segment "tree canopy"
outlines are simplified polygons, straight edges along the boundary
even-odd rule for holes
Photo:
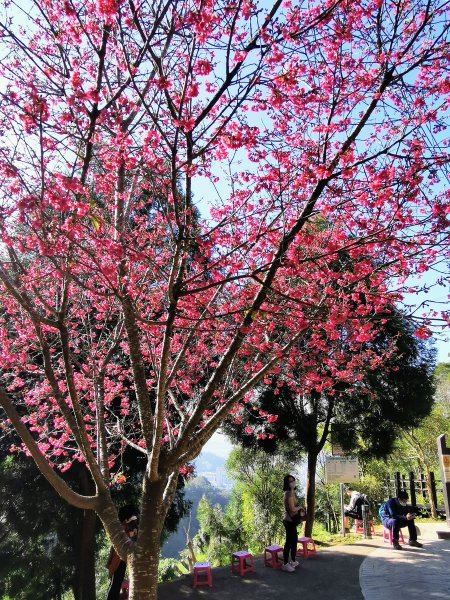
[[[132,600],[155,598],[159,539],[181,469],[193,459],[226,417],[249,399],[251,389],[286,363],[295,362],[306,335],[312,349],[325,350],[345,324],[348,351],[329,362],[330,377],[350,381],[360,365],[356,350],[378,332],[372,315],[381,315],[410,286],[408,276],[425,271],[447,257],[449,191],[444,188],[447,160],[449,26],[447,5],[438,0],[315,0],[294,2],[50,0],[5,3],[1,15],[0,149],[0,403],[38,467],[63,498],[77,507],[97,511],[112,542],[129,564]],[[109,490],[114,466],[129,445],[144,455],[146,470],[142,481],[141,528],[135,543],[123,533]],[[52,467],[67,469],[74,460],[87,464],[96,491],[92,495],[79,494]],[[336,269],[335,260],[344,248],[353,268]],[[445,312],[427,316],[419,335],[427,336],[427,319],[449,320]],[[198,218],[196,203],[209,201],[210,214]],[[312,393],[323,385],[311,376]]]

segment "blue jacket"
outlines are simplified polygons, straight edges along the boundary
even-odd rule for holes
[[[391,498],[385,503],[384,508],[384,515],[381,519],[388,518],[393,518],[395,519],[399,517],[405,517],[411,510],[409,506],[402,506],[397,498]]]

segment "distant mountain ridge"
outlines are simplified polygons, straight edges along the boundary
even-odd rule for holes
[[[192,502],[191,514],[181,520],[176,532],[169,536],[161,549],[161,555],[165,558],[178,558],[181,551],[185,549],[186,545],[186,536],[185,529],[189,531],[190,538],[193,538],[198,531],[199,525],[197,518],[197,514],[198,504],[204,495],[212,504],[219,504],[223,509],[229,501],[230,493],[214,486],[204,477],[200,475],[187,482],[185,489],[185,500]],[[210,466],[217,463],[210,463],[208,458],[204,465]],[[222,461],[222,468],[225,461],[219,457],[213,456]],[[216,468],[221,468],[219,463],[218,463]]]
[[[194,461],[195,470],[198,475],[202,472],[214,471],[218,468],[225,468],[226,459],[210,452],[202,452]]]

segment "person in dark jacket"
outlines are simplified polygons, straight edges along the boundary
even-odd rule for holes
[[[409,545],[420,548],[424,546],[417,541],[417,533],[414,521],[415,514],[412,512],[412,508],[407,506],[408,497],[408,493],[403,490],[399,492],[397,497],[389,499],[383,506],[380,513],[382,523],[384,527],[392,530],[392,534],[393,548],[401,551],[402,547],[399,543],[399,535],[400,529],[407,526],[409,534]]]

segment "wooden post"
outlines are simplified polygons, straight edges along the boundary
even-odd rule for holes
[[[447,525],[450,527],[450,448],[446,447],[445,437],[445,433],[437,438],[438,452],[441,471],[443,491]]]
[[[437,502],[436,483],[434,473],[435,472],[430,472],[431,491],[432,497],[432,507],[433,505],[437,508]]]
[[[409,477],[410,498],[410,503],[413,507],[416,506],[416,492],[415,487],[414,472],[411,471]]]
[[[362,510],[364,537],[365,539],[370,538],[371,538],[371,534],[370,527],[369,519],[368,506],[364,504],[364,505],[361,506]]]
[[[344,483],[340,483],[339,486],[339,491],[341,510],[341,523],[342,521],[341,533],[344,537],[345,535],[345,528],[344,499]]]
[[[395,497],[398,497],[398,493],[400,492],[401,488],[401,483],[400,472],[396,472],[394,476],[395,492]]]
[[[390,498],[390,493],[391,481],[389,477],[386,477],[384,481],[384,484],[385,500],[389,498]]]

